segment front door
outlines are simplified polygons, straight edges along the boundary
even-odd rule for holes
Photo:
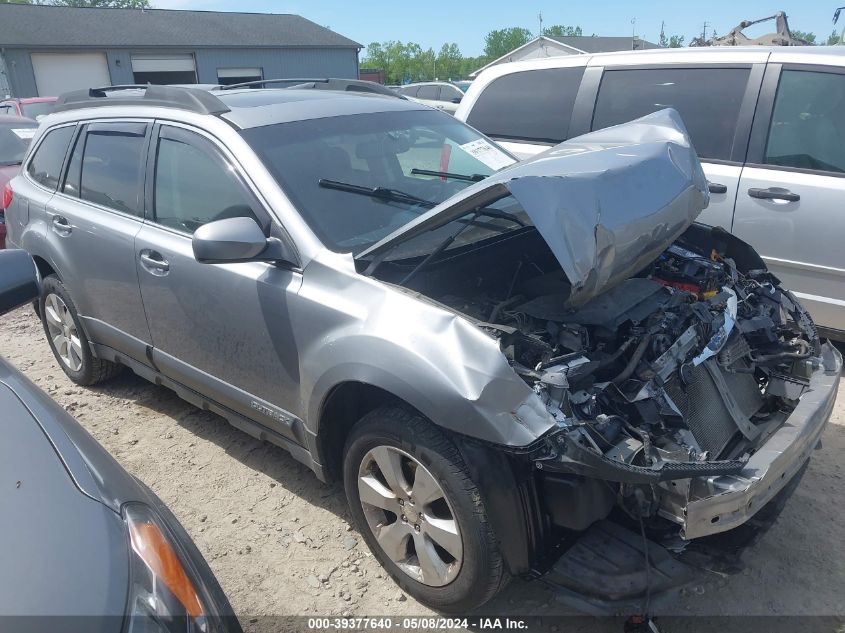
[[[235,411],[293,439],[293,417],[288,412],[299,407],[299,365],[288,309],[301,284],[301,274],[268,263],[200,264],[193,257],[191,233],[206,222],[233,217],[253,217],[269,232],[272,220],[248,188],[233,161],[214,141],[198,132],[181,127],[162,125],[154,146],[155,165],[150,177],[147,197],[152,203],[152,214],[137,237],[135,253],[144,306],[154,346],[153,357],[158,368],[167,376]]]
[[[766,120],[755,120],[754,136],[765,140],[758,149],[752,148],[740,182],[733,232],[756,248],[772,271],[799,297],[818,325],[845,333],[845,255],[843,249],[845,182],[845,74],[836,70],[787,68],[780,72],[773,103],[763,111]],[[759,125],[764,133],[757,135]]]

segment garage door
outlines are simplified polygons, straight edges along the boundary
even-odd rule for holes
[[[107,86],[111,84],[107,61],[104,53],[32,53],[31,58],[38,92],[38,96],[55,96],[67,91],[85,88]]]
[[[191,53],[185,54],[145,54],[133,55],[131,59],[134,80],[135,84],[191,84],[197,82],[195,60]]]

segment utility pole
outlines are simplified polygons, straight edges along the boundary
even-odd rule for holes
[[[543,17],[541,12],[538,13],[539,27],[539,31],[538,36],[542,36],[543,34]]]
[[[634,41],[636,37],[636,17],[635,17],[631,19],[632,29],[632,35],[631,50],[635,50],[635,41]]]
[[[661,21],[661,29],[660,33],[659,42],[662,46],[662,44],[665,39],[665,21]]]
[[[709,23],[705,20],[703,24],[702,39],[702,45],[705,45],[706,39],[706,31],[709,25]]]

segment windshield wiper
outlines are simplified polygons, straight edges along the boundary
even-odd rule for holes
[[[438,204],[399,190],[383,187],[368,187],[337,181],[326,179],[319,179],[318,185],[325,188],[348,192],[371,197],[385,201],[391,201],[417,205],[430,209]]]
[[[479,174],[475,174],[469,175],[450,172],[429,170],[425,169],[412,168],[411,174],[416,175],[421,175],[436,176],[445,178],[470,182],[479,182],[487,178],[487,175]]]

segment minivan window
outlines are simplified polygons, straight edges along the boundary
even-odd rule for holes
[[[57,187],[62,166],[75,126],[65,126],[48,132],[36,150],[34,155],[28,164],[27,171],[31,178],[42,185],[52,190]]]
[[[553,143],[558,143],[567,139],[570,121],[576,97],[585,68],[580,66],[569,68],[553,68],[512,73],[494,80],[481,93],[469,113],[467,123],[489,136],[496,138]]]
[[[435,85],[425,85],[420,87],[416,96],[420,99],[434,100],[438,100],[440,97],[440,87]]]
[[[175,128],[163,127],[159,138],[155,174],[154,195],[155,221],[159,224],[181,231],[191,233],[204,224],[216,220],[237,217],[250,217],[257,221],[250,198],[226,161],[209,141],[196,133]]]
[[[607,70],[603,75],[594,112],[592,130],[600,129],[627,122],[667,107],[675,108],[682,117],[698,155],[703,158],[730,160],[741,105],[750,72],[750,68],[661,68],[647,69]]]
[[[97,123],[88,125],[81,168],[80,198],[119,211],[135,215],[142,215],[141,206],[139,202],[142,178],[142,172],[147,125],[143,123]]]
[[[784,70],[779,81],[764,161],[767,164],[831,172],[845,172],[845,75],[832,73],[790,70]]]

